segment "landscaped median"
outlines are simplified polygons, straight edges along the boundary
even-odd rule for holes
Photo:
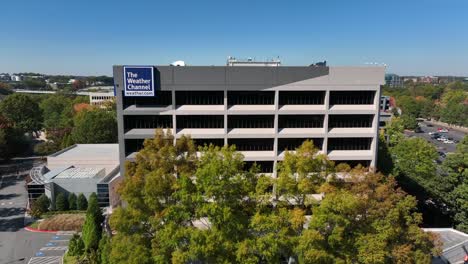
[[[76,213],[59,213],[49,214],[43,217],[45,219],[40,219],[30,224],[29,226],[25,227],[25,230],[36,232],[46,232],[69,231],[73,231],[80,232],[84,223],[85,218],[85,214],[82,212],[78,212]]]

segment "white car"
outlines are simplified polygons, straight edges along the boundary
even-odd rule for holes
[[[443,143],[448,144],[454,144],[454,141],[452,140],[447,139],[443,141]]]
[[[429,135],[433,135],[439,133],[437,132],[433,132],[435,131],[431,132],[428,132]]]
[[[438,132],[443,133],[448,133],[448,130],[444,128],[444,129],[439,130]]]

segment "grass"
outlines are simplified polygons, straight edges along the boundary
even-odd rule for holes
[[[80,231],[84,223],[85,218],[85,214],[81,213],[82,214],[72,213],[73,214],[67,213],[59,214],[53,215],[49,217],[38,223],[37,228],[44,230],[71,231]]]

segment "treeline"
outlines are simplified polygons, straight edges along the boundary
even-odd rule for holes
[[[111,103],[103,108],[89,106],[89,97],[64,94],[30,95],[15,93],[7,96],[0,102],[0,159],[7,159],[15,156],[32,154],[41,155],[49,154],[74,144],[83,143],[117,143],[117,130],[115,104]],[[46,141],[38,143],[37,137],[41,132],[45,133]]]
[[[385,173],[394,175],[402,188],[408,193],[415,196],[418,200],[418,206],[423,214],[425,225],[430,227],[439,226],[447,226],[454,227],[464,232],[468,232],[468,135],[457,144],[455,153],[448,153],[444,161],[440,164],[436,162],[439,156],[434,145],[422,138],[408,138],[403,135],[404,127],[403,120],[399,118],[394,118],[380,138],[378,158],[378,169]]]
[[[383,87],[383,94],[395,97],[397,106],[402,109],[402,118],[406,128],[414,129],[417,125],[416,118],[431,118],[454,125],[468,126],[468,84],[460,82],[455,82],[444,85],[439,85],[423,84],[408,82],[401,88],[395,88]]]
[[[90,243],[80,259],[96,259],[103,263],[268,263],[430,263],[431,255],[439,252],[434,236],[419,229],[422,217],[415,211],[416,199],[400,191],[392,177],[371,173],[360,167],[352,169],[346,164],[335,165],[308,140],[294,152],[288,152],[279,166],[277,178],[259,174],[259,166],[247,167],[241,154],[232,146],[216,147],[211,145],[197,149],[190,138],[181,137],[174,146],[173,136],[157,130],[155,138],[146,140],[134,163],[127,163],[127,172],[119,191],[127,206],[115,209],[110,221],[114,236],[102,238],[100,244]],[[346,182],[337,176],[341,173],[348,176]],[[87,240],[83,230],[82,240]]]

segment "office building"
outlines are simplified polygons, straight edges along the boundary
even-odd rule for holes
[[[377,149],[380,101],[380,85],[384,84],[384,67],[375,66],[357,67],[329,67],[321,65],[309,66],[187,66],[183,67],[169,66],[114,66],[114,77],[117,99],[119,145],[121,165],[127,160],[132,160],[141,147],[144,139],[153,137],[156,128],[171,129],[177,139],[183,135],[190,135],[198,145],[213,143],[215,145],[235,144],[238,150],[244,155],[247,165],[257,162],[261,165],[263,172],[273,172],[277,163],[282,160],[286,149],[293,150],[307,139],[312,139],[315,145],[332,160],[375,167]]]
[[[58,193],[63,193],[66,195],[83,193],[87,199],[93,192],[97,194],[98,198],[98,202],[101,207],[114,207],[120,204],[120,199],[116,192],[117,185],[121,180],[119,167],[118,148],[118,144],[77,144],[53,154],[47,157],[47,164],[33,168],[30,173],[30,181],[27,186],[29,199],[31,201],[44,194],[50,198],[53,204]]]
[[[90,92],[89,95],[90,101],[90,105],[102,107],[104,107],[106,103],[112,102],[115,98],[114,93],[112,92],[105,92],[107,93],[99,92]]]
[[[402,87],[404,86],[404,79],[401,77],[395,74],[386,74],[385,77],[385,84],[389,87],[393,88]]]

